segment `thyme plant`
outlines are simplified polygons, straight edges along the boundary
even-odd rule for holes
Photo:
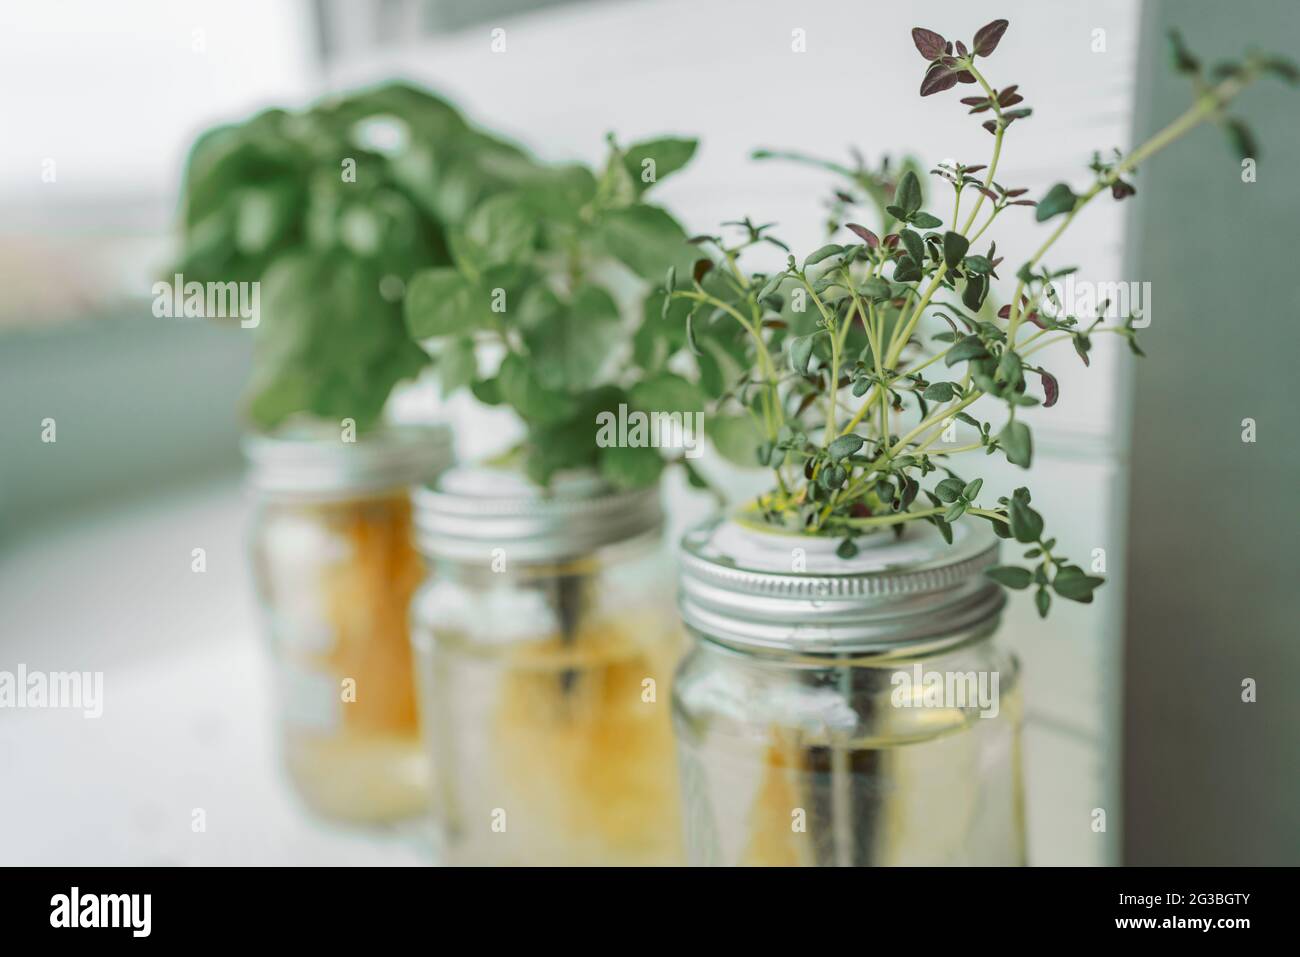
[[[945,216],[925,206],[919,175],[908,169],[891,187],[880,233],[858,223],[846,223],[847,240],[829,243],[769,274],[745,272],[740,259],[755,246],[780,243],[767,224],[739,221],[740,239],[704,235],[693,240],[709,253],[686,278],[668,271],[664,316],[683,303],[688,345],[705,362],[719,349],[744,356],[714,407],[722,423],[741,421],[751,441],[739,457],[773,470],[773,487],[753,504],[758,520],[810,534],[840,537],[839,555],[852,558],[864,533],[927,521],[951,544],[953,523],[967,515],[990,522],[997,535],[1025,546],[1024,563],[991,568],[988,575],[1009,589],[1035,588],[1038,613],[1046,616],[1053,596],[1087,604],[1103,581],[1061,554],[1024,486],[992,502],[982,497],[982,480],[963,477],[956,461],[962,454],[999,454],[1022,469],[1031,466],[1034,444],[1021,410],[1056,405],[1060,389],[1044,351],[1066,342],[1086,365],[1095,335],[1118,334],[1140,356],[1131,315],[1112,322],[1069,314],[1053,291],[1053,282],[1073,271],[1046,262],[1055,244],[1078,216],[1104,192],[1120,201],[1136,192],[1130,178],[1139,165],[1204,122],[1219,120],[1242,152],[1255,155],[1248,129],[1224,113],[1231,100],[1269,72],[1295,84],[1296,68],[1286,60],[1257,54],[1206,71],[1176,35],[1171,37],[1174,65],[1194,81],[1194,99],[1187,111],[1127,154],[1092,158],[1092,182],[1080,192],[1061,182],[1036,201],[1002,179],[1004,148],[1015,124],[1032,116],[1018,84],[994,86],[983,70],[1009,25],[1000,18],[981,28],[967,44],[918,27],[911,34],[926,66],[919,93],[923,98],[963,85],[971,90],[961,101],[993,137],[987,163],[940,165],[930,171],[952,197]],[[1038,222],[1053,224],[1044,242],[1012,273],[989,230],[1005,217],[1031,211]],[[977,417],[972,405],[987,397],[1004,410],[996,423]],[[1001,309],[992,309],[991,289],[1005,278],[1014,290]],[[954,421],[974,430],[969,441],[952,441]]]

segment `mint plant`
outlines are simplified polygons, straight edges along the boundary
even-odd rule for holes
[[[253,379],[248,396],[248,412],[255,425],[271,428],[293,414],[353,418],[361,429],[375,423],[394,385],[419,373],[429,359],[407,336],[402,317],[403,284],[420,268],[450,261],[449,233],[481,200],[535,176],[541,168],[520,149],[469,125],[447,102],[413,87],[395,84],[324,102],[298,113],[272,108],[246,122],[205,132],[192,148],[184,178],[181,252],[174,269],[189,282],[262,282],[262,320],[256,330]]]
[[[1187,111],[1128,154],[1092,159],[1090,184],[1079,192],[1061,182],[1036,201],[1003,178],[1003,150],[1016,124],[1033,115],[1018,84],[994,87],[982,70],[1007,30],[1007,20],[995,20],[978,30],[968,45],[917,27],[912,38],[926,65],[919,92],[925,98],[961,85],[972,90],[961,101],[994,139],[988,162],[940,165],[930,171],[952,196],[949,210],[925,203],[918,173],[906,170],[889,193],[876,229],[850,221],[843,241],[828,243],[773,273],[746,272],[739,263],[748,250],[768,243],[786,249],[767,224],[739,221],[739,238],[696,237],[709,253],[687,274],[668,272],[664,317],[684,309],[685,331],[706,388],[721,355],[730,358],[726,384],[708,390],[715,401],[711,433],[723,455],[773,469],[773,487],[752,506],[757,520],[810,534],[840,537],[839,555],[853,557],[861,535],[915,521],[930,522],[951,544],[953,523],[967,515],[990,522],[997,535],[1025,546],[1024,563],[991,568],[989,576],[1010,589],[1034,588],[1037,608],[1045,617],[1054,596],[1087,604],[1103,581],[1059,553],[1025,487],[990,503],[981,498],[982,481],[963,478],[956,464],[961,454],[999,454],[1018,467],[1029,468],[1034,454],[1031,431],[1018,415],[1029,406],[1055,406],[1060,388],[1043,351],[1067,341],[1086,365],[1095,335],[1118,334],[1140,355],[1131,318],[1083,320],[1055,303],[1052,282],[1074,270],[1046,264],[1046,257],[1071,223],[1103,192],[1120,201],[1136,192],[1130,177],[1143,162],[1207,120],[1223,122],[1234,144],[1254,153],[1249,131],[1224,113],[1233,99],[1266,73],[1296,83],[1296,67],[1281,59],[1255,54],[1206,72],[1175,35],[1171,40],[1175,67],[1194,79],[1194,101]],[[997,221],[1032,209],[1037,222],[1054,223],[1050,235],[1013,273],[989,231]],[[1005,409],[999,422],[982,421],[970,408],[983,397],[995,400]],[[995,310],[991,293],[1004,276],[1015,283],[1007,303]],[[974,431],[966,441],[943,439],[955,421]]]
[[[668,369],[669,361],[685,347],[685,334],[659,323],[660,292],[652,288],[666,270],[689,269],[692,258],[684,230],[666,210],[645,200],[653,186],[688,163],[697,146],[695,139],[661,138],[622,148],[611,137],[608,161],[599,173],[577,164],[541,168],[527,180],[478,204],[449,235],[450,264],[423,270],[412,280],[404,304],[410,336],[430,347],[444,395],[467,387],[483,404],[509,406],[527,426],[524,441],[509,455],[540,485],[561,469],[593,467],[619,487],[644,486],[656,481],[666,462],[657,448],[598,445],[596,415],[620,408],[698,412],[705,399],[698,386]]]

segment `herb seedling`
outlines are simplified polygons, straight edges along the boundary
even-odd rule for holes
[[[544,486],[557,471],[590,466],[619,487],[642,487],[657,480],[666,462],[656,448],[597,444],[596,416],[624,405],[636,410],[698,412],[705,398],[696,385],[666,368],[670,359],[685,348],[685,332],[659,322],[663,292],[651,288],[666,268],[686,273],[692,260],[685,232],[667,211],[644,200],[655,183],[686,165],[696,150],[696,140],[663,137],[621,149],[611,137],[608,161],[599,176],[580,164],[539,168],[529,180],[478,205],[450,235],[451,265],[425,270],[411,282],[404,309],[411,336],[431,346],[444,395],[467,386],[481,403],[509,406],[527,426],[526,438],[513,453],[531,479]]]
[[[874,195],[887,198],[881,232],[848,222],[846,242],[830,242],[773,274],[745,273],[738,262],[746,250],[765,243],[785,248],[766,225],[741,220],[739,241],[701,236],[711,252],[688,283],[672,272],[665,283],[674,303],[684,309],[687,339],[700,362],[700,381],[717,405],[709,430],[719,451],[736,461],[772,468],[775,486],[755,502],[755,511],[766,522],[812,534],[841,537],[840,556],[857,554],[857,537],[889,526],[900,534],[906,521],[929,521],[951,544],[953,523],[967,514],[990,522],[997,535],[1025,546],[1028,565],[1001,565],[987,574],[1010,589],[1035,588],[1036,608],[1045,617],[1053,596],[1087,604],[1103,581],[1060,555],[1025,487],[991,504],[980,498],[982,480],[964,480],[952,463],[962,453],[1002,454],[1012,464],[1028,469],[1033,453],[1031,431],[1017,415],[1028,406],[1056,404],[1060,386],[1043,363],[1043,349],[1067,341],[1086,365],[1095,335],[1118,334],[1139,354],[1131,316],[1109,326],[1043,307],[1054,280],[1073,271],[1045,266],[1044,259],[1067,228],[1104,191],[1120,201],[1136,191],[1129,178],[1140,164],[1202,123],[1218,119],[1238,147],[1253,152],[1251,137],[1239,121],[1224,117],[1227,104],[1266,73],[1296,83],[1296,67],[1282,59],[1254,54],[1206,73],[1176,35],[1171,37],[1175,66],[1195,79],[1195,101],[1185,113],[1126,155],[1092,162],[1093,182],[1080,193],[1059,182],[1036,202],[1000,179],[1004,142],[1015,124],[1032,116],[1019,85],[995,87],[983,76],[982,61],[994,53],[1009,24],[998,19],[980,29],[968,45],[917,27],[912,40],[927,63],[919,92],[923,98],[962,85],[972,92],[961,100],[994,138],[988,163],[942,165],[930,171],[951,189],[952,204],[946,220],[924,205],[920,178],[908,169],[888,195],[873,178]],[[1023,208],[1041,222],[1057,221],[1044,243],[1013,273],[1015,289],[1008,303],[994,311],[989,292],[1008,270],[989,231],[994,222]],[[985,396],[1005,405],[1005,419],[996,427],[967,410]],[[975,430],[967,442],[944,439],[955,420]],[[863,165],[835,171],[862,178]],[[923,323],[943,325],[928,338]]]

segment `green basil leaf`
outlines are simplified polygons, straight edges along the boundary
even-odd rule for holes
[[[412,338],[419,340],[459,334],[466,334],[490,326],[489,298],[457,270],[447,267],[425,270],[413,277],[407,287],[404,306],[406,324]]]
[[[680,225],[662,208],[645,204],[636,204],[620,209],[609,210],[602,217],[595,234],[597,250],[613,256],[643,278],[653,282],[663,275],[669,265],[676,266],[681,273],[689,272],[694,254]]]
[[[622,157],[623,164],[632,180],[637,196],[643,193],[658,182],[687,165],[697,150],[698,140],[691,138],[663,137],[637,143],[627,148]]]
[[[598,468],[601,475],[618,489],[631,489],[648,487],[657,481],[665,466],[665,461],[657,449],[646,446],[622,446],[616,445],[598,449]]]

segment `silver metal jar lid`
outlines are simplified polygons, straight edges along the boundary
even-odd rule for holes
[[[663,518],[658,486],[631,491],[618,491],[593,473],[575,472],[556,476],[547,488],[539,487],[517,472],[481,467],[456,467],[442,474],[432,485],[417,490],[414,497],[417,544],[426,555],[475,563],[491,563],[495,549],[504,549],[508,560],[539,562],[574,558],[661,529]]]
[[[259,493],[276,498],[311,500],[329,500],[388,490],[431,480],[453,462],[451,431],[445,425],[389,425],[358,433],[355,441],[345,441],[340,428],[322,422],[304,422],[287,426],[270,433],[249,434],[242,443],[249,469],[249,482]]]
[[[982,573],[997,562],[998,538],[981,522],[957,521],[951,547],[929,523],[911,522],[900,539],[887,530],[855,539],[861,551],[851,560],[836,555],[840,540],[802,535],[720,518],[698,527],[684,536],[678,601],[685,624],[707,637],[731,645],[810,653],[882,651],[904,644],[955,641],[986,628],[997,618],[1006,601],[1002,589]]]

